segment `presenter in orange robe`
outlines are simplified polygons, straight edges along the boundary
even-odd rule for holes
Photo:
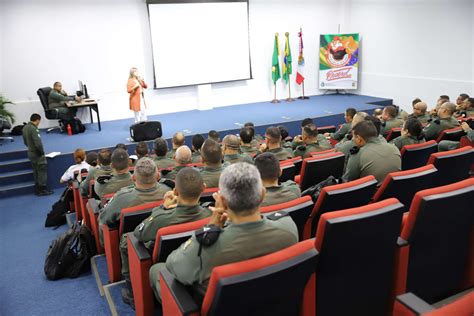
[[[130,95],[129,101],[130,103],[130,110],[134,111],[135,123],[148,120],[145,112],[146,108],[146,104],[145,102],[143,90],[147,88],[147,86],[143,79],[139,76],[137,68],[134,67],[130,69],[129,77],[127,85],[127,90]]]

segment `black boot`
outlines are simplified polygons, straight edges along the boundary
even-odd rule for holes
[[[34,191],[35,195],[40,196],[39,192],[40,193],[39,187],[36,183],[34,186]]]
[[[122,299],[125,304],[130,305],[133,310],[135,310],[133,292],[130,279],[126,278],[125,281],[125,285],[121,290]]]
[[[39,187],[38,190],[38,194],[36,195],[40,196],[44,196],[53,194],[53,191],[48,190],[46,186],[37,186]]]

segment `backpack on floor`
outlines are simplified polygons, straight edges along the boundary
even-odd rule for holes
[[[50,244],[46,257],[44,265],[44,271],[48,280],[57,280],[64,277],[74,278],[78,277],[81,273],[88,271],[90,268],[90,258],[97,253],[94,240],[90,231],[86,226],[82,226],[78,224],[74,224],[72,228],[71,228],[60,236]]]
[[[67,126],[70,125],[72,134],[84,133],[82,132],[84,132],[86,128],[84,124],[77,118],[73,118],[72,120],[68,120],[64,122],[64,124],[66,132],[67,132]]]
[[[73,199],[73,194],[72,189],[66,188],[58,201],[53,204],[52,209],[47,215],[45,222],[45,227],[58,227],[66,223],[66,219],[65,214],[71,211],[70,208],[70,203]]]
[[[15,126],[11,129],[10,134],[13,135],[17,136],[22,135],[22,133],[23,129],[26,124],[27,123],[23,123],[23,125],[17,125]]]

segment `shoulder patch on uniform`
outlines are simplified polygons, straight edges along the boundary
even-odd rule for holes
[[[358,153],[360,149],[358,146],[353,146],[350,150],[350,154],[353,155]]]
[[[101,184],[105,184],[109,182],[112,177],[111,175],[102,175],[100,176],[95,180]]]
[[[217,241],[222,230],[220,227],[213,225],[207,225],[202,228],[196,231],[195,234],[196,238],[200,245],[206,247],[210,246],[216,242]]]
[[[187,248],[191,245],[192,241],[192,238],[190,238],[184,243],[183,244],[183,250],[187,250],[185,249]]]
[[[287,212],[283,211],[278,211],[276,212],[271,214],[265,217],[268,219],[274,221],[276,221],[284,217],[289,216],[289,214]]]
[[[306,146],[304,145],[298,145],[296,149],[301,151],[305,151],[306,150]]]
[[[138,227],[138,231],[142,231],[145,225],[145,223],[143,222],[141,223],[140,223]]]

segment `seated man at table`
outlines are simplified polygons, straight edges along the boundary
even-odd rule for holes
[[[59,118],[65,120],[72,120],[76,114],[77,109],[73,108],[68,108],[66,104],[67,101],[75,101],[79,102],[82,100],[76,96],[68,96],[66,92],[62,88],[62,84],[59,82],[55,82],[51,91],[48,97],[48,106],[50,110],[57,109]]]
[[[181,283],[192,287],[198,299],[201,301],[207,289],[211,273],[214,267],[237,262],[266,255],[288,247],[298,242],[298,230],[290,216],[281,216],[269,218],[263,217],[260,212],[260,204],[264,198],[265,192],[257,167],[247,163],[237,163],[229,166],[223,171],[219,183],[220,192],[213,194],[217,204],[212,213],[209,224],[202,229],[195,232],[192,237],[169,255],[165,263],[158,263],[152,266],[149,273],[151,285],[158,301],[161,302],[161,290],[159,282],[159,272],[166,269]],[[219,230],[220,234],[210,243],[201,245],[199,239],[195,236],[200,236],[210,228]]]

